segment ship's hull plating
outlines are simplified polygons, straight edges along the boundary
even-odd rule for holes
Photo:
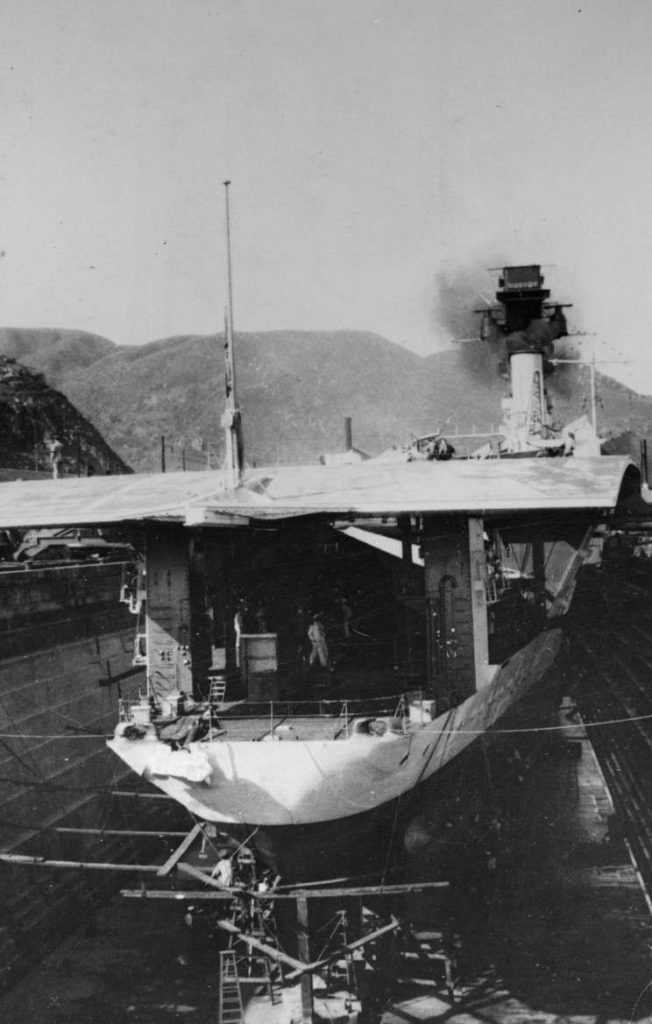
[[[431,778],[496,723],[543,678],[556,659],[562,639],[560,630],[544,632],[500,667],[491,683],[459,705],[427,724],[405,733],[388,731],[382,736],[355,734],[346,739],[328,740],[231,741],[218,739],[191,744],[191,751],[173,751],[159,740],[128,740],[118,733],[107,745],[127,764],[197,816],[224,829],[257,828],[269,831],[304,829],[342,820],[362,819],[371,812],[380,812]]]

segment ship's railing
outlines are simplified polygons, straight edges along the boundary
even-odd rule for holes
[[[488,603],[495,603],[511,589],[513,589],[513,580],[507,580],[504,576],[500,575],[489,576],[486,580],[485,584],[486,592],[486,598]]]
[[[361,714],[371,713],[392,715],[398,717],[406,713],[407,694],[393,694],[372,698],[368,697],[354,698],[279,699],[271,701],[244,701],[229,708],[226,717],[242,719],[259,718],[270,713],[270,707],[274,708],[275,717],[288,717],[293,718],[302,717],[313,718],[318,717],[342,719]],[[412,693],[412,699],[417,699],[417,695]],[[225,714],[223,706],[220,713]]]
[[[531,587],[532,583],[532,577],[527,574],[512,570],[507,570],[488,576],[485,581],[486,598],[488,603],[495,603],[509,593],[517,593],[522,592],[522,587]]]
[[[398,723],[404,732],[410,724],[420,724],[430,720],[432,701],[428,701],[420,690],[384,696],[339,699],[247,701],[228,706],[209,701],[187,702],[184,707],[171,708],[168,699],[157,701],[155,697],[143,697],[138,701],[121,697],[119,703],[119,717],[121,722],[158,725],[184,715],[203,716],[210,722],[211,735],[218,719],[228,726],[228,722],[266,721],[268,735],[273,735],[275,729],[281,722],[319,719],[332,721],[334,735],[349,738],[354,720],[361,719],[390,719]]]

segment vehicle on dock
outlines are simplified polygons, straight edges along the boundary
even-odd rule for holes
[[[28,531],[13,554],[14,560],[35,568],[39,568],[51,564],[78,562],[132,562],[136,556],[132,544],[105,538],[97,529],[73,527],[59,530],[48,529]]]

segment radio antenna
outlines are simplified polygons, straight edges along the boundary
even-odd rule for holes
[[[229,192],[230,181],[224,181],[225,201],[227,258],[228,303],[225,314],[224,352],[225,358],[225,409],[220,422],[225,430],[226,456],[226,475],[228,487],[235,488],[240,486],[244,461],[244,451],[241,418],[241,414],[237,404],[233,320],[233,300]]]

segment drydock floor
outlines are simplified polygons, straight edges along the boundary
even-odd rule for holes
[[[569,724],[565,743],[555,742],[523,781],[518,800],[518,830],[510,836],[508,848],[500,851],[490,886],[469,885],[452,911],[460,934],[462,973],[453,1004],[442,986],[405,983],[397,987],[382,1017],[383,1024],[444,1020],[450,1024],[617,1024],[652,1020],[652,916],[624,843],[614,826],[613,810],[597,761],[581,727]],[[0,1020],[5,1024],[159,1024],[182,1021],[192,1024],[218,1024],[217,952],[194,944],[182,922],[183,904],[117,898],[82,932],[76,934],[0,1000]],[[293,1011],[258,999],[249,1005],[245,1019],[252,1024],[289,1024]],[[321,1004],[318,1020],[345,1020],[342,1003]]]

